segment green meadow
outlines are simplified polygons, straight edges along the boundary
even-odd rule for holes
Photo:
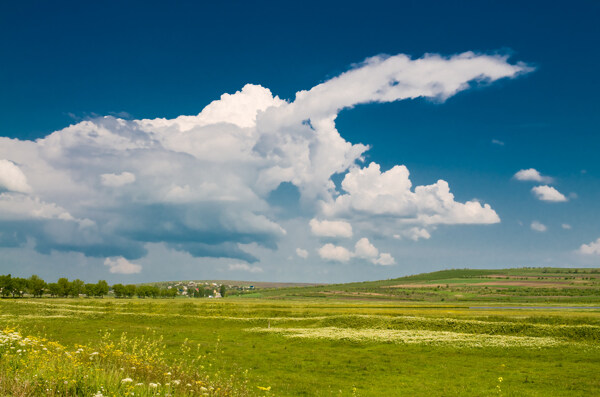
[[[293,288],[266,289],[222,299],[191,298],[159,299],[72,298],[0,299],[0,395],[79,395],[83,396],[162,395],[301,396],[431,396],[435,395],[568,396],[600,395],[600,301],[595,269],[515,269],[503,271],[448,271],[376,282]]]

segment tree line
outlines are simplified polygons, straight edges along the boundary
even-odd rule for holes
[[[0,295],[3,297],[23,297],[26,293],[36,297],[41,297],[45,294],[55,297],[78,297],[81,295],[85,295],[89,297],[102,297],[108,294],[111,289],[117,298],[121,298],[137,296],[141,298],[149,297],[153,298],[164,297],[175,297],[179,291],[175,288],[161,288],[146,285],[138,286],[131,284],[128,285],[116,284],[110,287],[105,280],[100,280],[96,283],[86,283],[79,279],[70,281],[66,278],[61,278],[55,283],[47,283],[37,275],[33,275],[28,278],[13,277],[10,274],[6,275],[0,275]]]

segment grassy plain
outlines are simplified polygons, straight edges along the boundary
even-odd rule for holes
[[[108,342],[127,352],[141,337],[154,344],[149,349],[161,354],[154,369],[143,372],[121,361],[101,366],[99,371],[109,371],[113,389],[108,393],[109,378],[94,383],[94,389],[104,381],[108,395],[154,395],[158,393],[176,395],[367,396],[424,395],[587,396],[600,395],[600,314],[595,273],[541,273],[534,274],[474,273],[458,271],[368,283],[268,290],[248,295],[217,300],[184,298],[170,299],[0,299],[0,329],[8,327],[61,344],[68,352],[83,348],[87,355],[98,350],[103,357]],[[10,352],[0,357],[0,386],[9,384],[7,376],[12,369],[6,366]],[[509,286],[487,282],[505,281],[531,277],[527,285]],[[528,285],[547,282],[555,276],[556,287]],[[173,390],[173,375],[183,382]],[[159,389],[148,388],[149,383],[161,383]],[[584,294],[565,291],[570,289],[584,290]],[[26,368],[22,369],[22,380],[27,379]],[[121,380],[131,378],[133,382],[121,384]],[[83,389],[79,395],[94,395]],[[142,383],[139,390],[131,385]]]

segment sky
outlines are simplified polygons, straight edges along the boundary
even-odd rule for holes
[[[566,3],[496,1],[448,3],[427,1],[311,2],[288,4],[277,2],[53,2],[23,1],[0,3],[0,274],[39,275],[49,281],[64,276],[88,281],[131,282],[190,279],[216,279],[306,282],[342,282],[382,279],[450,268],[500,268],[530,266],[600,267],[600,111],[598,65],[600,61],[600,2],[573,1]]]

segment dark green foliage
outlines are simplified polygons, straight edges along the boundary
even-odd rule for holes
[[[36,275],[32,275],[28,280],[28,290],[30,294],[31,294],[35,297],[42,297],[43,294],[46,287],[46,282]]]

